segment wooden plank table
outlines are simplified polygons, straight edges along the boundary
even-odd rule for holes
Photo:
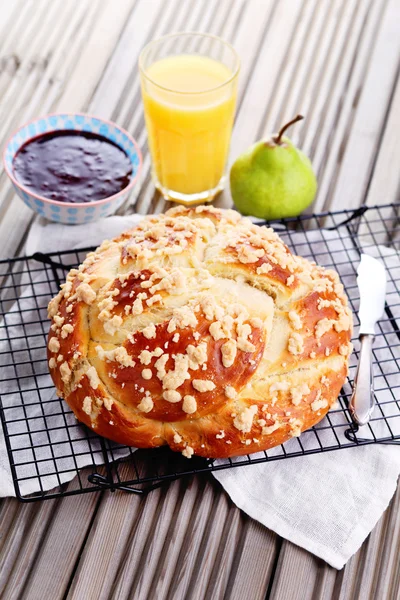
[[[0,139],[3,143],[11,131],[29,118],[59,109],[87,111],[116,121],[135,135],[144,153],[144,169],[140,189],[125,211],[144,213],[163,211],[166,206],[151,184],[149,159],[139,87],[137,61],[141,47],[150,40],[171,31],[194,30],[215,33],[232,42],[242,58],[238,108],[232,143],[231,161],[250,144],[301,111],[308,117],[292,131],[293,138],[312,158],[319,180],[319,191],[312,210],[335,209],[398,201],[400,141],[400,85],[398,76],[400,51],[400,3],[394,0],[113,0],[0,0]],[[203,476],[177,481],[142,498],[125,493],[96,493],[24,505],[11,498],[0,502],[0,597],[7,599],[146,599],[179,598],[280,599],[396,599],[400,593],[400,541],[399,492],[361,549],[339,572],[309,553],[280,538],[238,510],[212,477]],[[0,173],[0,257],[8,257],[21,251],[34,214],[16,198],[4,173]],[[231,206],[228,190],[217,201],[220,206]]]

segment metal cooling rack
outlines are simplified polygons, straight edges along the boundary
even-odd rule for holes
[[[194,474],[374,443],[400,443],[400,377],[399,372],[400,350],[400,299],[399,295],[400,265],[397,253],[400,249],[400,204],[326,213],[273,222],[273,226],[293,251],[326,266],[337,269],[345,286],[355,318],[354,346],[348,379],[342,390],[336,407],[316,426],[278,448],[233,459],[210,460],[194,457],[189,460],[165,448],[136,451],[101,438],[77,422],[67,405],[55,395],[46,360],[46,341],[49,324],[46,313],[47,303],[57,291],[68,270],[82,261],[88,249],[48,254],[37,253],[32,256],[0,261],[1,292],[0,297],[0,411],[16,494],[20,500],[29,501],[108,489],[119,489],[143,494],[169,480]],[[375,393],[377,405],[370,424],[359,430],[351,421],[348,406],[359,348],[357,312],[359,299],[356,281],[356,271],[361,250],[375,253],[385,264],[388,274],[386,314],[379,324],[374,346]]]

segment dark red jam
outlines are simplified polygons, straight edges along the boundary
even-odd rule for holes
[[[54,200],[64,202],[90,202],[106,198],[123,190],[131,182],[132,164],[127,154],[118,146],[103,136],[94,133],[64,130],[44,134],[24,144],[17,153],[13,161],[13,168],[16,179],[33,193]]]

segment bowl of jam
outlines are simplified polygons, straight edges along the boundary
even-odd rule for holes
[[[90,115],[61,113],[39,118],[22,127],[11,136],[5,148],[3,158],[5,169],[19,197],[34,211],[52,221],[73,224],[88,223],[115,213],[128,197],[138,180],[142,164],[141,152],[135,140],[124,130],[114,123]]]

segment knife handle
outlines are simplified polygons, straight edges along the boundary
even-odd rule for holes
[[[360,350],[359,360],[355,376],[353,387],[353,392],[350,403],[350,412],[355,423],[361,426],[367,424],[372,414],[375,404],[373,379],[372,352],[372,345],[374,340],[374,336],[370,334],[360,336],[361,345]]]

